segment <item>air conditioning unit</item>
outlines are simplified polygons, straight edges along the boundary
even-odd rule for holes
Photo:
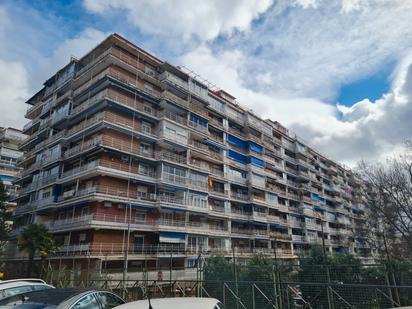
[[[111,208],[112,207],[112,203],[110,202],[106,202],[108,201],[104,202],[104,205],[103,206],[107,208]]]
[[[123,162],[128,162],[129,161],[129,157],[127,155],[123,155],[122,154],[121,159]]]

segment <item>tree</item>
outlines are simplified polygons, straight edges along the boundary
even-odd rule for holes
[[[405,151],[402,153],[392,158],[388,158],[385,163],[380,162],[376,163],[370,163],[363,161],[358,164],[357,175],[364,181],[360,191],[359,202],[366,206],[370,216],[373,220],[369,220],[373,225],[375,237],[374,242],[378,245],[379,249],[387,254],[397,249],[406,249],[405,255],[409,255],[412,251],[412,141],[405,142]],[[402,242],[404,246],[399,246],[398,239]],[[378,222],[380,224],[375,224],[372,222]],[[398,255],[403,252],[397,252]]]
[[[1,252],[5,244],[9,238],[10,226],[8,222],[10,221],[11,217],[11,213],[8,211],[7,206],[8,195],[7,191],[4,186],[3,182],[0,179],[0,250]]]
[[[26,252],[28,255],[28,262],[27,277],[30,277],[33,265],[34,257],[38,252],[43,260],[51,254],[55,253],[58,248],[56,241],[53,236],[44,225],[38,224],[30,224],[23,230],[19,238],[19,249]]]

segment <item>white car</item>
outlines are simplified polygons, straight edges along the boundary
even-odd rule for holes
[[[201,309],[224,309],[224,306],[219,300],[212,298],[182,297],[177,297],[175,298],[163,298],[151,299],[150,302],[153,309],[194,309],[192,308]],[[131,302],[118,306],[112,309],[149,309],[149,301],[147,300],[143,300]]]
[[[46,284],[43,280],[39,279],[16,279],[10,280],[0,281],[0,300],[4,299],[11,296],[17,295],[28,292],[54,288],[53,286]]]

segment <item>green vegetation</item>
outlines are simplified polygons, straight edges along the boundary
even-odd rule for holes
[[[32,272],[34,257],[38,252],[43,260],[49,256],[57,251],[58,247],[57,243],[53,236],[44,225],[38,224],[30,224],[23,230],[19,238],[19,250],[24,251],[28,254],[28,260],[27,277],[30,277]]]
[[[7,206],[8,195],[7,191],[4,186],[3,182],[0,179],[0,252],[4,249],[4,245],[5,245],[9,238],[10,227],[8,223],[11,219],[11,213],[8,211]]]
[[[242,261],[237,259],[235,263],[229,258],[218,256],[209,258],[204,270],[205,289],[213,295],[226,300],[227,308],[237,308],[236,295],[239,295],[242,302],[247,308],[253,308],[253,302],[256,308],[273,308],[263,294],[279,308],[303,308],[305,303],[316,304],[316,308],[329,308],[329,303],[333,303],[336,308],[348,308],[346,301],[357,308],[369,308],[390,307],[392,304],[389,298],[382,294],[391,295],[395,301],[407,304],[411,301],[409,297],[402,289],[386,288],[388,284],[406,285],[410,284],[412,277],[412,263],[392,261],[391,267],[386,263],[368,266],[362,264],[360,259],[348,253],[330,254],[324,253],[322,246],[313,246],[306,257],[300,258],[299,263],[288,263],[281,260],[276,261],[263,255],[257,255],[250,259]],[[378,285],[383,286],[378,290],[370,285]]]

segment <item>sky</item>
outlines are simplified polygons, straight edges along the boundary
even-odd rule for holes
[[[0,0],[0,108],[0,125],[21,128],[25,123],[26,100],[41,88],[43,82],[68,62],[71,56],[79,58],[90,50],[111,33],[117,33],[168,62],[189,68],[216,86],[232,94],[240,104],[252,110],[261,117],[279,121],[319,151],[349,166],[355,166],[359,160],[381,160],[401,151],[405,139],[412,137],[412,0],[173,0],[82,0],[40,1]]]

